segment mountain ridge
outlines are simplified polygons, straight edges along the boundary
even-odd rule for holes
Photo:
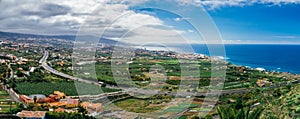
[[[70,41],[75,41],[77,36],[73,35],[48,35],[32,34],[20,33],[8,32],[0,31],[0,37],[11,37],[28,38],[55,38],[62,39]],[[119,41],[117,41],[110,39],[106,38],[102,38],[100,39],[96,37],[92,36],[80,36],[78,37],[83,37],[89,39],[99,39],[100,42],[106,44],[108,44],[113,45],[117,43]]]

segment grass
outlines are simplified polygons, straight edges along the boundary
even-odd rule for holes
[[[211,111],[211,109],[205,108],[194,108],[191,110],[200,111]]]
[[[194,104],[186,103],[185,102],[178,105],[179,106],[174,106],[170,107],[163,111],[165,112],[169,113],[167,112],[177,113],[181,112],[189,108],[190,107],[194,107],[199,105]]]
[[[142,113],[152,112],[154,111],[161,110],[163,106],[155,106],[151,105],[150,100],[144,99],[146,100],[133,98],[131,99],[130,99],[119,101],[114,103],[116,106],[120,108],[131,112]]]

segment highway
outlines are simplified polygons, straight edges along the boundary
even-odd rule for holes
[[[44,55],[39,62],[42,67],[46,70],[56,75],[66,78],[76,81],[87,83],[94,84],[100,86],[102,85],[98,84],[98,82],[86,80],[84,79],[72,76],[69,75],[58,71],[54,69],[47,64],[47,60],[49,56],[49,52],[47,51],[45,51]]]

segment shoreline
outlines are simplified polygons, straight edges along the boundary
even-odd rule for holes
[[[248,67],[249,68],[254,70],[257,69],[265,70],[267,72],[286,73],[297,75],[300,75],[300,73],[295,73],[297,72],[299,71],[288,71],[279,67],[277,68],[276,68],[273,66],[268,66],[270,67],[266,66],[268,67],[263,66],[259,66],[247,63],[239,63],[233,62],[229,60],[225,60],[228,62],[236,66]]]

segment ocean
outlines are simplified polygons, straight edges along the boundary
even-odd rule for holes
[[[248,66],[252,68],[263,68],[269,71],[273,71],[288,72],[296,74],[300,74],[300,45],[259,45],[255,44],[251,45],[244,45],[237,44],[239,45],[223,45],[225,46],[226,58],[227,61],[232,63],[232,64],[244,66]],[[211,56],[206,46],[207,45],[192,45],[192,47],[196,53],[203,54],[210,56]]]

